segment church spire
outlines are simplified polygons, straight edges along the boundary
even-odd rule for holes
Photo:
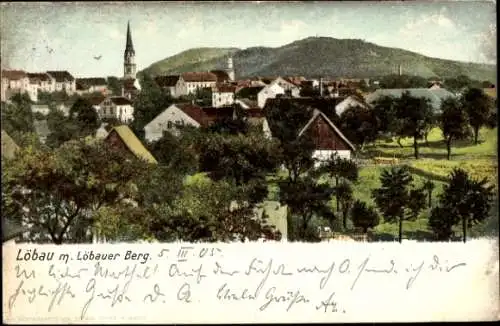
[[[130,28],[130,21],[128,21],[127,28],[127,35],[126,42],[125,55],[130,54],[135,55],[135,51],[133,45],[131,33]]]

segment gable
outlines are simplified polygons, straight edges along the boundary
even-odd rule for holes
[[[190,124],[196,126],[200,126],[200,123],[187,114],[182,110],[173,104],[161,113],[144,127],[144,129],[151,131],[157,128],[164,129],[170,120],[173,124],[177,121],[182,121],[186,124]]]
[[[327,121],[322,115],[318,115],[314,120],[309,126],[305,132],[312,137],[314,143],[317,150],[351,150],[351,149],[347,142],[341,138],[339,134],[331,127]]]

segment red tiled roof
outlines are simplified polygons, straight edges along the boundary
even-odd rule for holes
[[[220,70],[212,70],[211,73],[212,73],[216,76],[217,80],[217,82],[224,82],[229,80],[230,79],[228,73],[226,71]]]
[[[201,126],[205,126],[208,125],[209,119],[209,118],[202,108],[200,106],[190,103],[180,103],[174,105],[177,107],[193,119],[198,122]]]
[[[124,97],[120,96],[116,96],[118,97],[111,97],[110,100],[116,105],[129,105],[133,103],[128,99]]]
[[[48,74],[53,77],[56,81],[57,82],[73,81],[76,79],[67,71],[47,71]]]
[[[184,81],[189,82],[217,82],[217,77],[214,73],[208,72],[185,72],[187,73],[182,73],[181,75]]]
[[[179,75],[165,75],[163,76],[159,76],[155,77],[155,81],[159,87],[174,87],[177,83],[180,77]]]
[[[223,107],[217,107],[219,108],[211,107],[203,107],[202,109],[205,113],[208,118],[209,122],[212,122],[219,118],[221,118],[232,117],[234,113],[234,108],[231,106],[227,106]]]
[[[2,78],[6,78],[10,80],[18,80],[27,76],[26,72],[25,72],[21,70],[2,70],[1,72]]]

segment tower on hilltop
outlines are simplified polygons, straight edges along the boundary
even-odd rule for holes
[[[235,74],[233,66],[233,61],[231,56],[229,56],[227,62],[226,73],[228,74],[230,82],[235,80]]]
[[[127,27],[126,45],[124,53],[124,79],[135,79],[136,77],[135,51],[133,45],[130,27],[130,22],[128,22]]]

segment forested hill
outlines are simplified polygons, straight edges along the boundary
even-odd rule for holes
[[[439,77],[443,78],[464,75],[477,80],[487,80],[495,82],[496,78],[496,65],[469,63],[428,57],[414,52],[395,48],[384,47],[360,40],[352,39],[338,39],[326,37],[310,37],[277,48],[263,47],[253,47],[242,50],[235,48],[197,48],[188,50],[154,63],[142,71],[152,75],[167,74],[173,74],[190,71],[205,71],[224,68],[228,54],[233,56],[235,72],[238,78],[255,76],[298,75],[309,77],[316,77],[320,76],[362,78],[373,77],[397,73],[400,64],[404,74],[426,77]]]

